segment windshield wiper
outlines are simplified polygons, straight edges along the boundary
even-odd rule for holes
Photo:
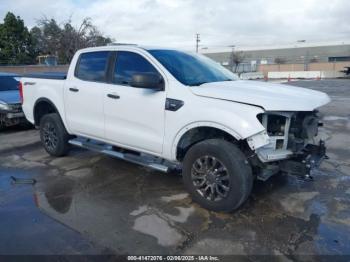
[[[206,83],[216,82],[229,81],[235,81],[232,79],[228,79],[230,78],[222,80],[216,81],[204,81],[191,84],[189,85],[192,86],[200,86]]]
[[[192,86],[199,86],[209,82],[206,81],[202,81],[204,82],[199,82],[191,84],[189,85]]]

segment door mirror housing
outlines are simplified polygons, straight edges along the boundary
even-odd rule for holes
[[[133,87],[138,88],[142,88],[151,89],[157,91],[163,91],[164,89],[164,82],[163,78],[159,75],[154,73],[138,73],[133,75],[130,84]]]

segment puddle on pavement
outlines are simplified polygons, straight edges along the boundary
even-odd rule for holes
[[[0,228],[1,233],[0,242],[0,255],[40,255],[75,254],[103,254],[111,252],[92,243],[81,236],[81,234],[65,226],[41,212],[38,206],[38,202],[36,196],[36,186],[29,184],[14,184],[11,178],[11,176],[21,179],[30,179],[34,178],[38,179],[38,174],[35,172],[0,168],[0,215],[1,219]],[[69,208],[67,204],[68,199],[59,202],[51,202],[53,207],[61,212],[66,212]],[[55,191],[60,195],[62,191],[67,189],[64,186]]]
[[[119,253],[143,253],[164,254],[174,252],[195,252],[208,248],[208,253],[222,252],[221,245],[206,246],[212,241],[204,239],[218,239],[217,243],[229,243],[230,252],[242,254],[253,254],[279,252],[286,255],[319,253],[330,254],[343,254],[350,251],[349,226],[336,221],[349,215],[349,202],[343,199],[348,196],[345,189],[343,193],[321,187],[319,191],[313,188],[328,182],[328,176],[321,177],[309,188],[310,183],[303,184],[299,181],[293,181],[302,185],[298,188],[291,182],[292,178],[276,178],[267,183],[259,184],[253,193],[255,197],[234,214],[222,215],[204,210],[188,201],[188,197],[179,189],[170,191],[166,182],[160,190],[154,191],[151,182],[146,184],[152,189],[142,188],[141,198],[135,199],[131,184],[142,183],[137,178],[142,174],[133,174],[133,178],[125,182],[111,178],[104,183],[104,192],[101,188],[87,185],[96,179],[82,177],[78,179],[60,175],[48,178],[37,178],[38,182],[34,187],[27,185],[19,185],[14,188],[9,179],[0,179],[1,196],[14,202],[11,209],[22,208],[27,209],[25,216],[30,218],[23,226],[31,227],[35,220],[37,225],[30,231],[48,227],[42,220],[42,212],[83,235],[84,239]],[[145,179],[156,180],[161,174],[151,174]],[[8,212],[10,207],[0,203],[2,212]],[[349,186],[349,179],[346,178],[340,179]],[[331,209],[339,203],[343,204],[340,208]],[[247,238],[248,232],[252,232],[252,237]],[[332,202],[327,194],[333,194]],[[3,235],[10,235],[8,229]],[[22,196],[22,200],[16,201],[15,199]],[[50,220],[49,224],[59,224]],[[17,189],[23,190],[23,196]],[[302,193],[298,190],[310,190]],[[207,222],[209,223],[207,227],[202,226]]]
[[[134,165],[108,158],[104,158],[92,165],[80,166],[76,169],[58,172],[56,166],[42,169],[35,176],[38,182],[35,186],[21,185],[28,192],[22,196],[26,208],[40,216],[47,215],[52,218],[50,224],[65,225],[67,230],[72,229],[86,240],[117,253],[150,254],[188,253],[206,249],[211,254],[222,254],[221,245],[210,245],[214,242],[228,244],[228,252],[242,254],[274,254],[279,252],[286,255],[309,254],[334,254],[350,252],[349,198],[350,176],[343,175],[326,170],[316,173],[314,182],[305,182],[291,176],[276,176],[263,183],[256,181],[252,195],[245,205],[233,214],[225,214],[210,212],[193,203],[182,185],[180,177],[151,172]],[[9,182],[0,177],[0,198],[13,199],[19,196],[17,188],[12,188]],[[36,230],[49,227],[44,223],[36,223]],[[13,208],[24,207],[20,202],[14,202]],[[4,213],[8,209],[0,202],[1,207]]]
[[[253,193],[253,198],[234,214],[224,214],[209,212],[193,204],[182,187],[171,189],[172,179],[164,179],[164,175],[158,173],[140,174],[137,169],[124,180],[117,179],[112,176],[104,176],[103,190],[90,184],[98,180],[92,173],[92,177],[69,178],[62,175],[38,185],[36,192],[40,210],[69,227],[81,233],[92,241],[117,252],[125,253],[130,252],[140,254],[145,252],[155,254],[165,254],[173,252],[186,252],[186,250],[199,250],[208,243],[202,240],[206,237],[213,239],[225,235],[221,241],[234,243],[235,247],[230,249],[241,253],[252,254],[280,252],[284,254],[308,254],[322,252],[329,254],[350,250],[350,242],[345,240],[350,233],[349,226],[342,225],[341,229],[344,234],[338,239],[337,233],[339,228],[333,227],[334,222],[333,218],[340,214],[337,210],[332,210],[330,205],[334,206],[334,202],[330,202],[327,192],[340,196],[348,196],[346,192],[338,193],[335,188],[331,189],[322,187],[323,184],[328,182],[329,176],[321,176],[314,182],[304,182],[288,177],[276,177],[265,183],[258,183]],[[251,232],[255,237],[242,242],[247,232]],[[336,240],[343,245],[339,246],[328,239]],[[164,184],[155,189],[154,183],[158,183]],[[209,250],[215,253],[215,246]],[[348,201],[342,205],[350,206]],[[345,179],[345,183],[349,184],[349,180]],[[140,198],[134,195],[140,193]],[[243,246],[236,246],[239,242]],[[175,179],[178,183],[182,180]]]

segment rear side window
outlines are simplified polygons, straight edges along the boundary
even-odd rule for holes
[[[81,54],[77,67],[75,74],[76,77],[83,80],[90,81],[105,82],[106,78],[106,71],[108,60],[109,55],[110,51],[101,51],[99,52],[93,52],[85,53]]]
[[[114,71],[113,82],[117,84],[125,85],[129,85],[131,81],[133,75],[137,73],[155,73],[160,75],[158,71],[154,67],[153,65],[140,55],[136,53],[124,51],[118,51],[117,56],[116,63]]]
[[[0,91],[18,90],[18,82],[14,76],[0,76]]]

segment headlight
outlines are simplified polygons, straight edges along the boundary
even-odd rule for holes
[[[288,133],[289,130],[286,130],[286,126],[288,129],[290,120],[292,113],[284,112],[265,112],[267,113],[259,114],[257,117],[262,124],[265,128],[269,136],[280,136],[282,137],[286,135],[286,131]]]
[[[2,101],[0,101],[0,110],[8,110],[6,111],[10,110],[10,106],[6,103]]]
[[[257,117],[262,124],[264,126],[270,141],[269,145],[267,147],[271,148],[275,150],[281,149],[286,150],[288,146],[289,129],[291,123],[291,119],[294,113],[292,112],[281,112],[269,111],[271,112],[266,112],[257,116]]]

